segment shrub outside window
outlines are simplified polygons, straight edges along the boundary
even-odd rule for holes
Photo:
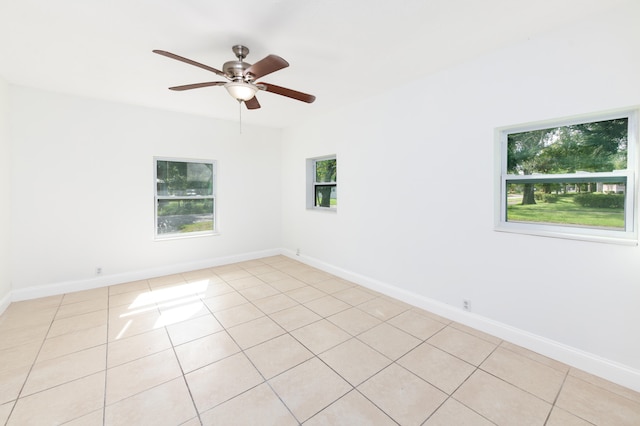
[[[160,158],[154,158],[155,172],[155,225],[156,230],[155,234],[158,239],[184,236],[205,235],[213,234],[215,230],[214,214],[215,210],[215,162],[204,160],[191,160]]]
[[[332,209],[337,209],[337,160],[335,156],[310,159],[307,160],[308,178],[309,184],[307,202],[307,206],[311,208]]]
[[[499,183],[496,230],[548,236],[601,241],[637,243],[635,204],[635,186],[637,131],[637,115],[633,110],[616,113],[499,129],[497,133],[501,167]]]

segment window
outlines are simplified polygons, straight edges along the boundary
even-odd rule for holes
[[[637,131],[637,114],[633,111],[498,129],[497,134],[501,166],[496,210],[497,214],[496,226],[497,230],[548,236],[600,241],[637,243],[635,203],[635,186]]]
[[[328,156],[319,158],[307,159],[307,166],[308,185],[307,196],[307,208],[313,208],[337,210],[337,160],[335,156]]]
[[[214,212],[215,208],[215,162],[210,161],[155,158],[155,208],[156,238],[213,234],[215,230]]]

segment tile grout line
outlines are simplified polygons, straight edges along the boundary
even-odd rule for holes
[[[110,345],[109,333],[111,326],[111,303],[110,305],[111,298],[109,293],[109,289],[113,286],[107,286],[107,318],[106,345],[105,368],[104,372],[105,376],[104,388],[103,405],[103,426],[106,425],[107,392],[108,384],[108,365],[109,343]],[[134,394],[115,402],[111,405],[118,403],[138,394]],[[147,291],[150,292],[151,291],[151,287],[147,280],[144,280],[147,286]],[[113,308],[117,308],[125,304],[121,305],[113,306]]]
[[[266,384],[291,415],[298,423],[300,425],[302,425],[302,421],[300,421],[290,408],[272,386],[270,380],[281,375],[290,370],[310,360],[308,359],[287,369],[268,379],[264,375],[257,367],[250,357],[246,354],[245,350],[267,342],[283,335],[287,334],[297,341],[293,335],[287,330],[274,320],[254,303],[254,301],[247,299],[249,303],[262,313],[268,318],[279,326],[285,333],[245,349],[240,345],[232,335],[228,331],[227,327],[223,326],[224,330],[240,349],[240,351],[247,359],[264,380],[263,382],[241,393],[242,394],[254,389],[262,384]],[[256,278],[278,291],[279,294],[285,294],[278,289],[273,287],[267,282],[252,274],[252,276]],[[238,294],[242,295],[239,291],[229,283],[228,283]],[[296,279],[296,278],[278,269],[278,271],[284,273],[290,277]],[[308,350],[316,357],[317,357],[315,353],[311,351],[303,345]],[[299,306],[301,303],[294,299],[293,299]],[[252,320],[241,323],[244,324]],[[211,314],[216,318],[214,313]],[[218,406],[225,402],[221,402]],[[233,326],[240,325],[241,324],[237,324]],[[230,399],[236,398],[234,397]]]
[[[186,378],[186,374],[177,354],[176,347],[166,324],[161,328],[163,328],[171,346],[171,348],[181,373],[181,377],[186,387],[194,409],[198,422],[202,425],[203,423],[201,418],[201,414],[195,402],[192,391]],[[213,315],[213,314],[198,293],[196,296],[202,305]],[[161,316],[162,314],[161,305],[157,302],[155,302],[156,308]],[[180,273],[181,278],[184,280],[184,283],[177,284],[180,285],[189,284],[189,281]],[[165,287],[176,285],[175,283],[173,284],[169,284],[156,287],[156,289],[161,289]],[[152,389],[176,379],[172,379],[168,381],[157,385],[151,388]],[[182,424],[192,420],[188,418],[186,421],[181,423]],[[151,292],[155,291],[150,284]]]
[[[199,297],[200,301],[215,320],[219,323],[222,328],[222,330],[211,334],[223,332],[233,341],[240,350],[240,351],[222,358],[212,363],[200,367],[192,371],[193,372],[219,361],[226,359],[237,354],[242,353],[245,357],[262,377],[263,382],[249,388],[238,394],[207,409],[201,413],[195,403],[192,392],[188,385],[184,371],[177,355],[173,341],[169,334],[169,339],[183,374],[184,380],[187,385],[195,409],[197,413],[198,420],[203,424],[201,417],[201,414],[214,409],[219,406],[257,387],[266,382],[264,375],[258,370],[249,357],[245,354],[245,350],[240,346],[236,340],[228,331],[227,327],[223,325],[212,310],[204,301],[207,298]],[[242,295],[239,291],[220,276],[214,273],[215,275],[220,277],[227,285],[234,290],[223,294],[237,293],[247,300],[247,303],[252,303],[251,301]],[[250,320],[236,325],[244,324],[251,321]],[[255,276],[252,273],[251,276]],[[246,271],[244,268],[241,269]]]
[[[400,424],[384,410],[360,391],[358,387],[396,362],[392,360],[392,362],[376,372],[372,375],[360,383],[356,385],[354,385],[331,366],[324,361],[319,355],[323,353],[327,352],[345,342],[343,342],[326,350],[319,354],[314,354],[316,358],[331,370],[343,380],[351,386],[351,390],[350,390],[343,395],[338,398],[334,401],[314,414],[305,421],[307,421],[314,417],[329,407],[348,394],[354,391],[358,393],[367,400],[378,409],[386,416],[395,423]],[[356,339],[355,335],[350,337],[353,339]],[[390,359],[386,355],[385,358]],[[372,348],[374,351],[376,350]],[[384,356],[383,354],[380,355]]]
[[[636,400],[631,398],[629,398],[625,395],[619,393],[612,389],[609,389],[598,384],[592,382],[581,377],[571,374],[571,370],[575,368],[571,367],[568,372],[568,376],[572,377],[574,379],[586,384],[594,387],[606,393],[614,395],[627,401],[632,403],[632,404],[640,406],[640,399]],[[634,390],[629,389],[632,391]]]
[[[551,414],[556,406],[556,403],[563,389],[567,379],[569,375],[569,369],[566,370],[562,383],[559,388],[552,403],[551,408],[545,419],[544,424],[545,425],[547,424],[550,418]]]
[[[200,414],[197,409],[191,390],[188,385],[184,371],[180,363],[175,350],[175,346],[165,324],[162,328],[163,328],[166,334],[177,362],[180,369],[182,379],[184,380],[186,386],[193,405],[196,412],[196,416],[201,424]],[[128,396],[111,404],[112,405],[119,403],[137,395],[139,395],[149,390],[156,388],[179,378],[180,377],[176,377],[150,387]],[[146,357],[152,355],[168,350],[169,348],[160,351],[145,355],[126,362],[115,367],[137,361]],[[160,314],[162,314],[159,303],[154,301],[154,309]],[[148,330],[123,338],[125,339],[141,335],[153,330]],[[150,293],[154,291],[154,289],[147,281],[148,289],[145,291]],[[174,283],[172,284],[164,285],[156,287],[156,290],[165,287],[174,285],[178,283]],[[106,382],[105,384],[105,415],[106,413]],[[107,422],[103,420],[103,425]],[[119,305],[115,308],[125,305]],[[193,419],[193,418],[186,420],[189,421]],[[134,290],[133,293],[139,290]],[[185,283],[189,283],[186,280]]]
[[[348,394],[354,391],[358,393],[392,421],[397,424],[399,424],[394,418],[365,395],[357,388],[359,386],[390,366],[397,363],[396,361],[387,357],[376,349],[372,347],[367,343],[358,338],[358,336],[374,328],[403,313],[411,309],[410,308],[393,316],[386,320],[381,320],[380,324],[377,324],[355,335],[329,320],[329,316],[332,316],[350,309],[356,309],[366,314],[371,315],[358,307],[381,296],[377,296],[373,298],[355,305],[348,302],[343,301],[329,293],[326,295],[331,296],[345,303],[349,306],[343,310],[332,314],[328,316],[324,316],[320,315],[320,319],[291,331],[294,331],[307,326],[318,322],[322,320],[325,320],[342,330],[350,336],[347,340],[330,347],[319,353],[316,353],[309,348],[300,341],[295,336],[291,335],[296,341],[308,350],[321,362],[349,385],[351,386],[351,390],[350,390],[317,412],[304,421],[308,421],[335,403]],[[380,369],[365,380],[357,385],[354,385],[341,374],[323,360],[320,355],[329,351],[343,344],[353,338],[390,361],[391,363]],[[317,298],[303,303],[296,301],[298,305],[306,308],[319,315],[319,314],[306,306],[305,303],[310,303]],[[400,329],[391,324],[387,324],[397,329],[406,333],[406,331]],[[415,347],[406,352],[407,353],[416,348]],[[323,291],[312,285],[312,286],[320,291]],[[287,371],[296,367],[292,367],[285,371]],[[405,355],[403,353],[398,359]],[[290,334],[292,332],[286,331]],[[417,348],[421,343],[416,346]],[[283,372],[277,375],[285,373]],[[377,319],[374,315],[373,317]],[[399,367],[403,366],[398,365]],[[410,372],[411,374],[415,373]]]
[[[105,346],[106,344],[104,383],[103,407],[102,408],[102,422],[103,426],[106,425],[106,410],[107,406],[106,402],[107,396],[108,374],[109,346],[109,332],[111,323],[110,318],[111,303],[111,298],[109,293],[111,286],[107,286],[107,320],[106,335],[105,339],[106,341]]]
[[[356,335],[352,335],[348,331],[343,329],[346,332],[351,335],[351,338],[357,340],[382,356],[391,361],[392,362],[373,374],[365,380],[356,386],[352,385],[353,389],[351,389],[356,391],[370,402],[383,413],[393,421],[397,423],[395,419],[383,409],[377,405],[374,401],[372,401],[357,388],[384,370],[395,364],[399,368],[401,368],[418,379],[443,392],[448,397],[422,422],[424,423],[451,397],[448,393],[415,373],[397,362],[399,360],[423,344],[428,344],[436,349],[443,350],[438,348],[427,342],[427,340],[434,336],[443,330],[450,326],[450,324],[446,324],[438,331],[425,339],[422,339],[409,333],[393,324],[389,324],[388,321],[410,310],[411,308],[397,314],[366,330],[361,332]],[[381,324],[386,324],[398,330],[418,339],[420,343],[410,349],[395,359],[390,358],[359,338],[357,337],[378,326]],[[366,314],[371,315],[358,307],[367,302],[366,301],[357,305],[353,305],[347,309],[355,308]],[[339,376],[348,383],[352,384],[343,377],[340,373],[336,371],[329,365],[325,363],[325,365],[334,371]],[[334,346],[325,350],[321,353],[325,353],[345,342],[341,342]],[[448,354],[468,364],[468,362],[459,358],[452,354]],[[320,353],[315,355],[324,363],[324,361],[319,357]],[[329,320],[325,316],[323,319]],[[448,353],[444,349],[443,352]],[[479,367],[473,366],[477,369]],[[469,377],[473,374],[472,372]],[[339,325],[338,327],[342,329]]]
[[[329,351],[352,339],[355,339],[374,351],[378,353],[385,358],[390,360],[392,362],[373,374],[361,383],[358,386],[367,381],[384,370],[395,364],[400,368],[404,369],[409,373],[415,376],[422,381],[437,389],[439,389],[429,382],[418,376],[410,370],[408,370],[401,365],[397,364],[397,360],[401,358],[422,344],[426,342],[427,339],[422,339],[390,323],[388,321],[412,309],[410,307],[400,312],[385,319],[380,319],[373,315],[371,316],[382,321],[381,322],[355,335],[329,320],[328,317],[350,309],[356,309],[365,314],[370,315],[370,313],[363,310],[361,306],[371,301],[385,297],[384,295],[371,295],[375,297],[361,302],[357,304],[346,302],[332,295],[332,293],[327,293],[319,287],[320,282],[313,284],[307,283],[305,282],[306,285],[315,288],[329,296],[336,298],[349,306],[343,310],[332,314],[328,316],[322,316],[321,314],[319,319],[311,323],[298,328],[292,331],[299,329],[318,322],[322,320],[325,320],[347,333],[350,337],[345,341],[339,343],[326,349],[320,353],[316,353],[309,348],[302,342],[298,340],[295,336],[291,335],[291,331],[285,330],[286,332],[300,344],[308,350],[321,362],[343,380],[352,387],[350,390],[305,420],[305,422],[314,417],[335,403],[346,395],[354,391],[358,392],[363,397],[379,410],[392,421],[397,424],[399,423],[384,410],[360,391],[357,386],[352,384],[337,371],[323,360],[320,355]],[[361,340],[358,336],[380,325],[381,324],[386,324],[400,331],[418,339],[421,342],[401,355],[395,360],[389,358],[365,342]],[[298,301],[294,299],[297,302],[298,306],[302,306],[319,315],[319,314],[306,306],[305,304],[326,296],[322,296],[315,299],[310,300],[304,303]],[[276,377],[303,363],[300,363],[280,373],[273,377]],[[344,289],[347,290],[356,287],[358,285]],[[440,331],[449,325],[443,323],[444,327]],[[270,318],[270,314],[265,314],[266,316]],[[425,421],[431,416],[430,414]],[[308,362],[309,360],[303,361]],[[286,293],[280,292],[282,294]],[[280,399],[284,403],[285,402]]]
[[[452,399],[491,423],[496,424],[494,422],[456,398],[455,399],[454,395],[478,370],[485,372],[480,367],[500,346],[501,343],[497,344],[493,350],[477,365],[472,364],[444,350],[432,345],[434,347],[441,350],[450,355],[468,364],[473,366],[474,370],[450,393],[442,404],[429,416],[425,422],[434,415],[447,400]],[[439,331],[441,331],[450,326],[448,325]],[[425,343],[430,344],[426,340]],[[472,335],[465,332],[467,334]]]
[[[190,387],[186,378],[186,374],[177,354],[176,350],[176,346],[173,341],[169,332],[166,325],[163,328],[171,345],[171,348],[181,372],[181,377],[186,387],[193,406],[196,413],[196,417],[202,426],[202,421],[200,413],[194,399],[192,391]]]
[[[53,315],[46,333],[45,333],[39,348],[33,361],[22,384],[7,418],[5,425],[6,426],[9,422],[21,397],[22,393],[37,361],[39,355],[46,341],[48,333],[50,332],[53,323],[62,303],[64,297],[64,293],[60,298],[60,300],[56,308],[56,312]]]
[[[264,316],[275,322],[285,333],[245,349],[239,344],[233,336],[229,333],[228,328],[221,323],[201,297],[201,300],[203,304],[216,321],[222,326],[223,330],[236,345],[241,350],[236,353],[242,353],[244,356],[262,378],[262,382],[245,390],[239,394],[219,403],[203,412],[203,413],[214,409],[219,406],[240,396],[256,388],[261,385],[266,384],[286,409],[298,423],[300,425],[302,424],[297,418],[288,405],[284,402],[279,394],[273,388],[270,382],[271,379],[267,379],[261,371],[257,367],[250,357],[246,354],[246,350],[264,343],[289,333],[289,332],[272,319],[266,313],[253,303],[253,301],[248,299],[244,296],[234,287],[227,281],[223,280],[224,282],[232,288],[235,293],[239,294],[247,300],[247,302],[264,314]],[[250,276],[257,278],[265,284],[270,285],[270,284],[264,281],[257,276],[247,271],[252,275]],[[198,410],[196,406],[196,410],[198,413],[198,418],[201,424],[203,424]],[[239,324],[235,324],[234,326],[245,324],[253,320],[249,320]],[[302,363],[293,366],[286,370],[287,371],[302,364]],[[233,354],[221,359],[226,359],[237,354]],[[277,289],[276,289],[279,294],[284,294]],[[285,372],[282,372],[273,377],[276,377]],[[186,381],[186,375],[185,377],[185,383]],[[205,366],[199,367],[204,368]]]
[[[271,318],[271,314],[268,314],[258,307],[254,302],[260,299],[251,300],[247,299],[249,304],[251,304],[268,318],[280,327],[285,332],[282,334],[250,347],[252,348],[284,335],[288,335],[313,355],[314,356],[302,362],[290,367],[267,380],[264,375],[257,367],[245,351],[251,348],[242,348],[229,332],[224,325],[223,328],[240,349],[243,354],[262,377],[264,381],[261,383],[251,388],[244,391],[240,395],[254,389],[262,384],[267,384],[271,390],[288,411],[298,423],[300,425],[309,420],[339,400],[352,391],[356,390],[355,386],[354,386],[320,358],[318,353],[317,353],[296,338],[291,332],[323,320],[327,320],[327,317],[319,315],[320,318],[310,323],[292,330],[288,330],[282,327],[278,322]],[[290,408],[276,391],[273,387],[270,381],[274,378],[279,376],[315,358],[330,369],[349,385],[351,389],[343,395],[342,395],[303,421],[302,421],[292,412]],[[308,300],[306,303],[331,295],[310,284],[283,271],[279,270],[281,272],[296,280],[303,282],[305,286],[315,288],[323,293],[324,295],[314,299]],[[278,291],[278,294],[286,295],[286,292],[283,292],[273,286],[268,282],[264,281],[257,276],[258,275],[251,275]],[[306,307],[304,303],[292,298],[296,304],[295,306],[301,306],[317,314],[318,313]],[[335,347],[344,342],[342,342],[323,351],[323,353]],[[242,295],[239,290],[235,289],[231,284],[227,282],[234,290],[236,292]],[[248,323],[253,320],[250,320],[243,323],[234,325],[235,326]],[[355,306],[348,304],[351,306],[344,310],[356,307]],[[225,401],[215,406],[216,407],[227,402]],[[215,314],[209,310],[215,319]],[[388,416],[387,413],[381,410],[384,414]],[[288,307],[282,310],[290,309]],[[349,335],[353,338],[356,337]],[[229,399],[230,400],[236,397],[234,397]]]

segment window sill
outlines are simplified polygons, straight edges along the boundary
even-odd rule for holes
[[[187,239],[198,238],[209,237],[213,237],[221,235],[220,232],[204,232],[202,233],[180,234],[171,234],[167,236],[155,236],[153,241],[167,241]]]
[[[337,208],[316,207],[308,207],[307,210],[310,211],[326,212],[333,213],[337,213]]]
[[[494,230],[498,232],[512,233],[519,234],[552,238],[574,240],[592,242],[632,246],[637,246],[638,242],[637,235],[620,231],[621,236],[614,236],[609,233],[602,232],[602,235],[596,235],[592,233],[573,233],[564,230],[560,231],[541,229],[534,229],[518,226],[515,224],[511,224],[512,226],[502,224],[495,227]]]

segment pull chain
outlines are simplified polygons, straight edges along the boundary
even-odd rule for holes
[[[242,100],[238,99],[239,105],[239,133],[242,134]]]

